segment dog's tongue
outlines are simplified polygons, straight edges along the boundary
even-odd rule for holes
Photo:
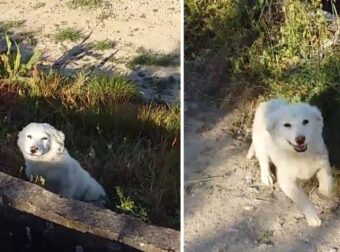
[[[306,145],[295,145],[294,148],[298,151],[302,151],[306,149]]]

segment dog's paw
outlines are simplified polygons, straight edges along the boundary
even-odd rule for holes
[[[314,227],[320,227],[321,225],[321,219],[316,215],[310,215],[308,216],[306,215],[307,222],[309,226]]]
[[[262,173],[261,176],[261,182],[266,185],[273,185],[273,178],[271,174],[269,173]]]

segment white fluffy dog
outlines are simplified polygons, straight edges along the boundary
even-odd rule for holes
[[[301,187],[300,182],[305,181],[311,178],[316,174],[319,182],[318,192],[327,197],[331,196],[333,183],[327,150],[322,137],[323,121],[321,113],[316,107],[303,103],[288,104],[287,102],[281,99],[277,99],[261,103],[257,109],[255,115],[252,132],[252,143],[247,156],[249,158],[256,156],[259,162],[261,171],[261,180],[264,184],[269,185],[273,183],[273,177],[270,171],[270,161],[276,166],[277,179],[279,184],[284,193],[302,210],[310,226],[321,226],[321,221],[318,216],[317,211]]]
[[[30,123],[19,133],[17,143],[25,159],[26,171],[26,175],[29,179],[38,176],[42,176],[45,180],[47,189],[62,196],[94,203],[98,205],[103,205],[106,197],[103,187],[84,170],[77,161],[70,156],[64,146],[65,137],[63,132],[57,130],[47,123]]]

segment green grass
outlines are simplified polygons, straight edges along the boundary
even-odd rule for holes
[[[55,40],[58,42],[70,41],[74,42],[80,40],[83,36],[82,32],[79,30],[75,28],[69,27],[66,28],[58,29],[56,33],[54,35]]]
[[[68,2],[68,6],[71,8],[94,8],[102,6],[102,5],[104,1],[102,0],[72,0]]]
[[[114,48],[116,44],[116,42],[108,40],[104,40],[100,41],[97,41],[93,42],[93,49],[95,50],[102,51]]]
[[[246,0],[230,1],[215,1],[211,3],[203,1],[190,0],[185,2],[187,14],[185,20],[188,31],[186,54],[191,61],[200,56],[213,57],[205,54],[205,45],[209,45],[213,55],[225,45],[224,54],[228,64],[229,88],[242,85],[236,80],[243,79],[243,85],[257,90],[256,93],[265,97],[284,97],[291,101],[310,101],[328,88],[334,88],[339,81],[339,46],[327,47],[323,46],[334,37],[334,32],[330,31],[317,1],[312,1],[308,3],[297,1],[283,1],[275,0],[250,2]]]
[[[150,51],[149,51],[142,48],[138,50],[138,55],[133,58],[128,64],[128,67],[132,69],[136,67],[138,65],[145,65],[150,66],[154,65],[159,66],[167,66],[178,65],[178,63],[176,62],[179,57],[178,55],[174,54],[165,54],[157,53]]]

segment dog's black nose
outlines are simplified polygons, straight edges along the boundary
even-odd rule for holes
[[[295,139],[296,143],[299,145],[303,145],[305,141],[305,136],[297,136]]]
[[[30,148],[30,152],[33,154],[37,152],[38,148],[39,147],[33,146]]]

